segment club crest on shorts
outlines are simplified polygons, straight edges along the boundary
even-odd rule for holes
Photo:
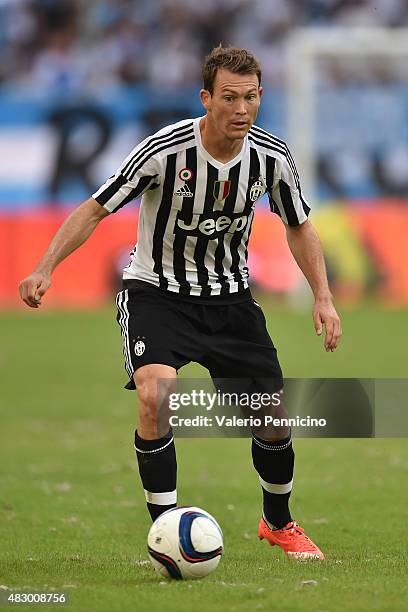
[[[139,356],[143,355],[144,352],[146,347],[144,342],[142,340],[138,340],[135,344],[134,349],[136,355]]]
[[[262,177],[261,176],[255,180],[250,189],[250,195],[249,193],[250,199],[253,203],[254,202],[263,195],[266,191],[266,186],[264,181]]]
[[[218,180],[214,182],[213,195],[216,201],[223,202],[228,196],[230,192],[231,180]]]

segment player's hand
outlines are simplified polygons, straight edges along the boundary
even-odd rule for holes
[[[34,272],[20,282],[19,289],[21,298],[26,304],[32,308],[38,308],[41,304],[41,300],[43,296],[49,288],[51,284],[51,279],[50,275],[38,272]]]
[[[313,310],[313,318],[316,332],[319,337],[322,333],[324,326],[325,328],[325,337],[324,346],[327,352],[333,352],[338,346],[342,332],[340,319],[332,302],[331,299],[324,299],[322,300],[316,299]]]

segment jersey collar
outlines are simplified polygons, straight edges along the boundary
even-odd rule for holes
[[[194,120],[194,130],[197,144],[197,148],[201,156],[213,166],[220,170],[232,167],[238,163],[242,158],[247,151],[248,143],[248,136],[246,135],[244,139],[243,145],[238,155],[226,163],[222,163],[211,156],[209,152],[205,149],[202,143],[201,136],[200,128],[199,126],[200,122],[203,117],[199,117]]]

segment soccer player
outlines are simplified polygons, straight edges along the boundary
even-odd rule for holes
[[[340,321],[332,302],[320,242],[308,218],[309,207],[303,196],[296,167],[287,146],[283,141],[255,125],[262,94],[260,64],[247,50],[219,46],[205,59],[200,97],[205,110],[204,117],[188,119],[166,127],[136,146],[114,175],[66,219],[33,273],[20,283],[20,295],[28,306],[38,308],[51,283],[51,276],[56,266],[88,238],[102,219],[142,195],[139,213],[138,240],[123,274],[123,290],[117,295],[118,319],[123,337],[125,365],[129,378],[127,389],[137,389],[139,414],[135,445],[140,474],[151,519],[176,505],[176,453],[171,429],[163,431],[158,416],[158,381],[174,381],[178,369],[193,360],[205,366],[214,380],[245,378],[255,381],[272,380],[278,389],[282,387],[282,374],[275,347],[267,331],[263,312],[252,298],[248,285],[247,248],[256,201],[266,192],[272,210],[285,224],[289,246],[314,294],[313,316],[316,333],[320,336],[325,327],[325,351],[335,351],[341,334]],[[292,518],[288,503],[292,488],[294,456],[289,428],[281,428],[275,436],[252,435],[252,458],[263,491],[263,509],[258,535],[279,546],[291,557],[324,559],[323,554]]]

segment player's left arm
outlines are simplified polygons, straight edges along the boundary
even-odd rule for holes
[[[313,311],[313,319],[317,335],[321,335],[325,326],[325,340],[324,344],[326,351],[334,351],[338,346],[342,332],[340,319],[333,304],[333,298],[329,288],[324,258],[320,241],[316,231],[310,221],[306,219],[303,223],[294,226],[286,225],[287,240],[292,254],[307,280],[313,292],[315,300]]]

